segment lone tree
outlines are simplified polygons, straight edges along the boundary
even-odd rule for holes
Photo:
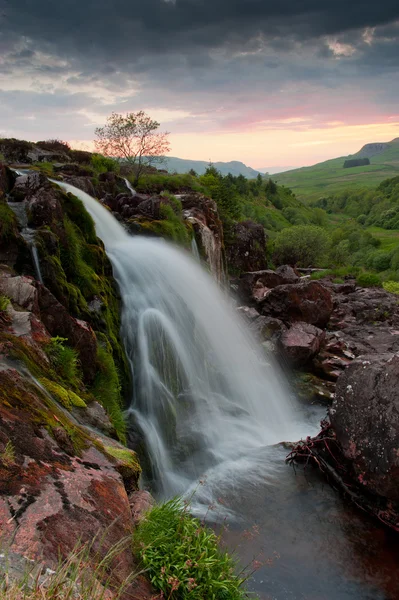
[[[146,167],[150,166],[157,162],[161,162],[164,156],[170,149],[170,145],[167,132],[157,132],[160,125],[157,121],[153,120],[143,111],[124,115],[113,113],[108,118],[105,126],[96,128],[95,133],[98,138],[95,142],[96,150],[107,157],[120,158],[130,165],[135,175],[135,186],[137,184]]]

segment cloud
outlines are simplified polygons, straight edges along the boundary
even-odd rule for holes
[[[344,1],[290,0],[116,0],[112,3],[104,0],[65,0],[59,3],[48,0],[0,0],[0,74],[2,82],[0,96],[1,132],[29,138],[56,137],[90,141],[96,124],[103,123],[109,113],[145,109],[177,137],[209,135],[210,144],[215,136],[246,135],[291,131],[300,136],[315,128],[319,135],[310,145],[316,148],[321,132],[349,125],[354,126],[370,123],[385,123],[396,114],[399,89],[399,6],[397,0],[383,0],[378,3],[367,0]],[[238,144],[236,151],[237,159],[241,150]]]

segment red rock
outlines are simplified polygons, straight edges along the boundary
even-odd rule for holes
[[[146,513],[155,505],[155,501],[149,491],[143,490],[139,490],[129,494],[129,501],[134,523],[136,525],[144,518]]]
[[[330,413],[331,422],[344,455],[350,463],[357,481],[363,484],[368,491],[377,494],[395,502],[399,502],[399,354],[384,354],[380,355],[365,355],[353,361],[338,379],[335,398]]]
[[[282,320],[286,323],[291,323],[299,321],[311,324],[320,327],[325,327],[329,321],[333,308],[333,303],[331,293],[323,286],[315,281],[308,281],[303,283],[287,285],[280,285],[271,290],[260,304],[262,314],[272,316]]]
[[[279,347],[282,354],[292,366],[298,367],[303,366],[318,353],[325,338],[325,332],[309,324],[301,322],[296,322],[289,329],[283,332],[279,340]]]

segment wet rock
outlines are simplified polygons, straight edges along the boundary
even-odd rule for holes
[[[50,188],[50,185],[46,178],[42,173],[36,171],[32,171],[27,174],[23,175],[17,177],[13,188],[11,192],[12,199],[16,201],[22,201],[26,198],[30,198],[34,194],[41,188]]]
[[[57,189],[50,186],[41,187],[29,196],[28,201],[28,212],[30,216],[29,223],[35,227],[51,226],[55,223],[62,223],[63,213],[59,197],[59,192]]]
[[[281,320],[272,317],[262,316],[258,316],[250,325],[250,329],[256,336],[256,337],[262,341],[270,340],[277,341],[280,337],[287,329],[287,328]]]
[[[284,331],[279,339],[279,347],[281,352],[284,357],[292,366],[297,367],[303,366],[318,353],[325,338],[325,333],[320,329],[307,323],[297,322],[292,325],[288,330]]]
[[[296,284],[275,286],[260,303],[262,314],[275,317],[287,323],[291,323],[301,321],[319,327],[325,327],[329,321],[333,308],[333,303],[331,293],[323,286],[316,281],[312,281]]]
[[[357,481],[370,491],[393,501],[399,502],[399,354],[364,355],[352,362],[338,380],[335,398],[330,414],[331,423],[336,433],[337,439],[346,458],[352,466]]]
[[[96,193],[92,182],[90,178],[88,177],[77,175],[72,176],[68,176],[64,178],[65,182],[78,188],[90,195],[95,197]]]
[[[95,428],[107,435],[114,436],[115,432],[114,428],[103,406],[99,402],[95,401],[88,404],[84,410],[76,408],[72,408],[72,413],[83,423]]]
[[[237,223],[233,226],[229,236],[229,240],[226,240],[226,256],[230,271],[233,273],[251,272],[266,269],[266,235],[263,226],[249,220]]]
[[[152,495],[148,491],[144,490],[133,491],[129,496],[129,502],[133,518],[134,525],[137,525],[144,518],[146,513],[155,505],[155,501]]]
[[[260,317],[260,314],[255,308],[246,306],[242,306],[237,308],[237,312],[243,316],[247,320],[251,322]]]
[[[13,188],[15,181],[17,177],[16,173],[0,162],[0,198],[4,196]]]

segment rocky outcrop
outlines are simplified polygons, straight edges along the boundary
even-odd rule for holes
[[[121,461],[113,458],[116,449],[132,457],[129,468],[128,459],[124,461],[125,476],[137,481],[139,470],[133,453],[102,437],[89,432],[73,420],[33,383],[16,370],[3,367],[0,372],[0,518],[2,536],[9,540],[9,548],[12,552],[43,563],[52,568],[56,566],[59,554],[65,557],[74,549],[78,541],[91,543],[92,569],[111,547],[132,534],[133,522],[124,480],[118,469]],[[125,544],[111,565],[113,584],[120,585],[137,568],[129,544]],[[141,581],[126,591],[126,598],[144,598]]]
[[[279,339],[279,345],[281,353],[291,366],[298,367],[303,366],[318,353],[325,338],[325,334],[322,330],[307,323],[297,322],[292,325],[289,329],[283,332]]]
[[[221,281],[225,278],[224,259],[224,245],[223,228],[219,216],[216,203],[208,197],[198,193],[180,194],[179,198],[182,204],[184,219],[191,223],[193,227],[196,240],[200,253],[207,262],[211,272],[217,281]]]
[[[395,502],[399,502],[399,392],[398,388],[399,372],[399,354],[364,355],[352,362],[338,380],[335,398],[330,413],[331,422],[344,455],[352,467],[356,479],[367,491],[377,494]]]
[[[281,285],[272,289],[260,303],[260,309],[262,314],[275,317],[287,323],[292,323],[300,321],[319,327],[325,327],[329,321],[333,310],[333,303],[331,293],[326,288],[316,281],[310,281],[297,284]]]
[[[266,236],[264,227],[250,220],[247,220],[233,225],[225,241],[226,251],[226,257],[230,273],[238,275],[244,272],[264,270],[267,266],[266,261]]]
[[[292,267],[287,265],[279,267],[276,271],[269,270],[265,270],[245,273],[241,274],[238,282],[238,293],[241,299],[245,302],[258,302],[264,298],[270,290],[280,285],[285,285],[299,282],[299,278]]]

